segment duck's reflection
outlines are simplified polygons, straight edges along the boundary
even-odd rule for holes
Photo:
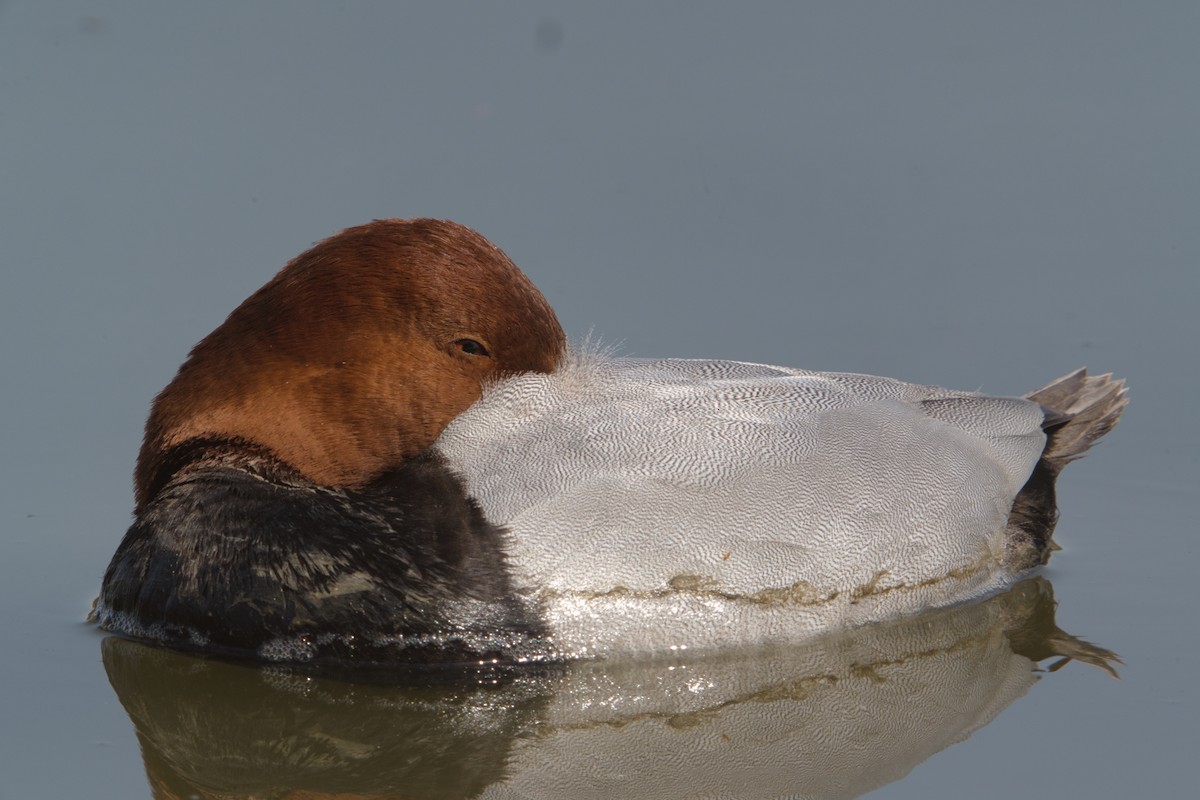
[[[638,663],[578,663],[551,672],[478,674],[402,686],[340,682],[198,659],[108,637],[102,647],[110,681],[135,724],[155,798],[632,797],[853,797],[897,779],[930,756],[986,724],[1035,683],[1040,660],[1083,660],[1110,671],[1115,654],[1067,635],[1055,626],[1052,590],[1046,579],[1034,578],[984,602],[833,635],[802,647]]]

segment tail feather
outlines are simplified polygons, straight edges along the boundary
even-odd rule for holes
[[[1055,463],[1058,469],[1079,458],[1098,440],[1113,428],[1128,403],[1127,392],[1124,380],[1113,379],[1111,374],[1088,376],[1086,370],[1082,368],[1026,395],[1047,409],[1047,446],[1042,458]]]
[[[1040,403],[1045,410],[1044,428],[1048,439],[1041,457],[1024,486],[1015,498],[1008,522],[1008,563],[1014,570],[1025,570],[1046,562],[1057,547],[1051,540],[1058,517],[1055,487],[1057,476],[1067,464],[1083,456],[1092,445],[1114,427],[1128,402],[1124,380],[1112,378],[1111,374],[1089,377],[1085,369],[1079,369],[1027,395],[1028,399]]]

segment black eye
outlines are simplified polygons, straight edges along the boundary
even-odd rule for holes
[[[453,341],[453,346],[457,349],[467,354],[489,358],[490,354],[486,347],[477,341],[465,338]]]

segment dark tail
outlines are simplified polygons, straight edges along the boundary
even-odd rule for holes
[[[1058,516],[1055,493],[1055,481],[1065,465],[1081,457],[1098,440],[1114,427],[1128,402],[1124,380],[1112,379],[1111,374],[1088,376],[1085,369],[1080,369],[1026,395],[1046,409],[1043,427],[1047,435],[1047,442],[1041,458],[1024,486],[1015,498],[1008,522],[1007,561],[1012,569],[1023,570],[1045,563],[1056,548],[1051,539]]]

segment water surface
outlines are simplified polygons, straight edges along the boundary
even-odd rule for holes
[[[1192,510],[1200,480],[1200,436],[1194,423],[1200,289],[1199,6],[1166,2],[983,8],[941,4],[692,4],[686,11],[619,3],[580,9],[533,2],[492,6],[203,3],[183,6],[118,1],[0,4],[0,240],[4,245],[0,356],[6,415],[0,426],[1,563],[0,798],[150,798],[152,784],[279,796],[288,785],[324,791],[514,794],[556,778],[555,758],[589,779],[551,793],[673,795],[668,780],[693,776],[731,796],[1068,797],[1189,796],[1200,726],[1200,655],[1191,590],[1199,564]],[[630,355],[737,358],[816,369],[852,370],[1001,394],[1021,394],[1082,364],[1130,379],[1132,404],[1117,431],[1061,478],[1060,551],[1048,567],[1060,629],[1122,655],[1121,680],[1078,661],[1046,674],[1057,658],[1023,652],[994,604],[915,629],[938,640],[927,647],[851,639],[794,654],[728,653],[714,662],[585,669],[448,693],[305,683],[111,643],[83,622],[107,561],[129,521],[131,472],[147,407],[197,339],[311,241],[377,216],[446,216],[476,227],[507,250],[543,290],[575,339],[592,330]],[[589,717],[607,680],[625,708]],[[253,722],[276,727],[254,749],[233,734]],[[866,754],[878,744],[888,755],[822,771],[831,758]],[[702,676],[715,688],[685,695],[679,676]],[[824,732],[840,708],[853,727]]]

